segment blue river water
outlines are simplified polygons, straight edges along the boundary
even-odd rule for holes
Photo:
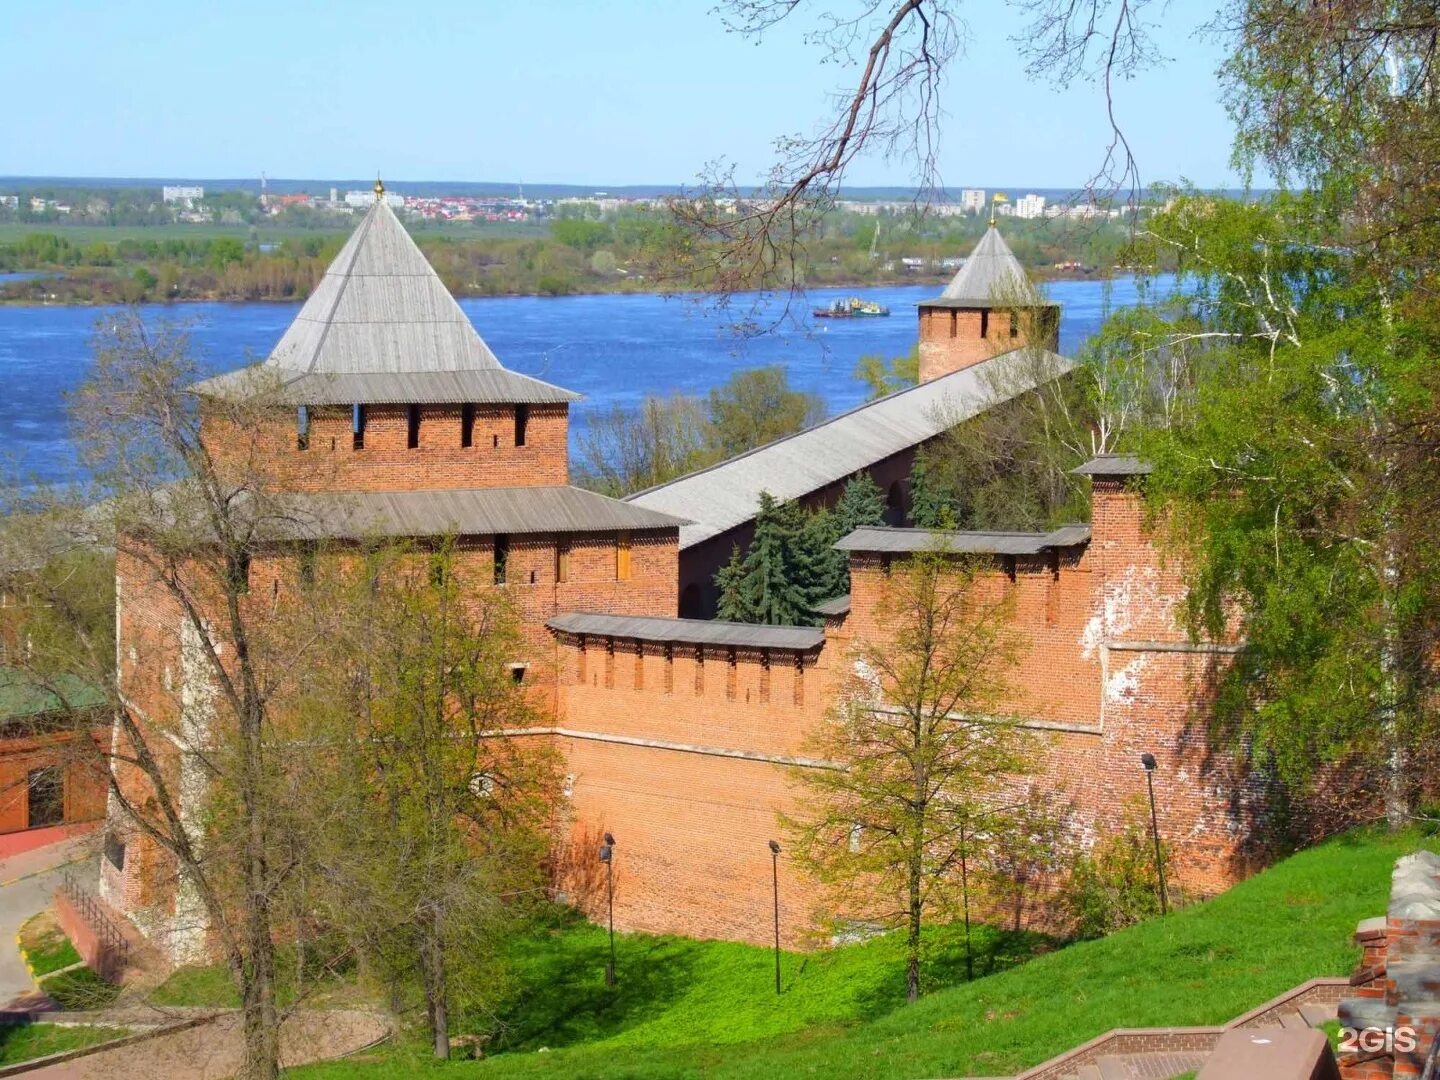
[[[725,313],[694,300],[645,294],[465,299],[460,305],[505,366],[579,392],[585,399],[572,407],[572,433],[595,411],[636,403],[649,393],[704,393],[741,368],[775,363],[786,365],[792,385],[821,394],[831,415],[863,402],[866,388],[852,376],[856,360],[864,354],[901,355],[913,346],[917,333],[916,304],[940,291],[935,285],[870,288],[863,294],[891,307],[890,318],[843,320],[812,319],[808,312],[854,290],[812,290],[779,329],[758,335],[738,334],[734,326],[752,307],[743,296]],[[65,395],[87,376],[95,330],[114,318],[119,309],[78,306],[0,306],[0,481],[70,481],[82,478],[67,432]],[[199,364],[219,372],[263,359],[299,309],[298,303],[199,303],[141,307],[143,319],[185,323]],[[1062,305],[1061,350],[1071,355],[1098,328],[1109,311],[1136,302],[1137,282],[1123,278],[1111,281],[1060,281],[1046,287],[1051,300]],[[773,302],[758,321],[768,326],[782,312]]]

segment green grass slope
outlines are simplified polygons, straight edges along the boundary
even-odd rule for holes
[[[516,1025],[512,1049],[484,1061],[432,1065],[414,1045],[393,1046],[364,1059],[299,1070],[294,1075],[332,1080],[440,1073],[479,1079],[538,1076],[590,1078],[722,1077],[749,1080],[782,1076],[896,1078],[1011,1074],[1117,1026],[1195,1025],[1220,1023],[1309,978],[1348,973],[1359,955],[1350,939],[1358,919],[1384,911],[1393,859],[1419,846],[1435,847],[1417,834],[1361,830],[1299,854],[1208,902],[1097,941],[1072,945],[995,974],[933,993],[914,1006],[904,1006],[893,942],[872,942],[805,959],[787,956],[786,991],[776,1000],[768,953],[743,946],[630,936],[620,958],[622,985],[614,995],[602,987],[603,936],[596,931],[555,930],[552,951],[537,939],[522,952],[520,995],[508,1011]],[[953,951],[945,950],[949,972],[937,972],[937,983],[955,977]]]

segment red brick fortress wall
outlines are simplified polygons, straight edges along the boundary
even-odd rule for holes
[[[561,635],[557,678],[560,743],[568,758],[572,844],[579,863],[563,888],[592,914],[599,913],[591,847],[606,829],[617,837],[616,921],[621,927],[764,942],[769,928],[756,914],[764,893],[768,838],[786,842],[778,817],[797,795],[793,774],[815,724],[823,723],[856,641],[884,641],[890,632],[878,616],[887,578],[881,556],[855,554],[850,615],[832,621],[800,680],[785,654]],[[1156,756],[1155,791],[1159,827],[1171,850],[1170,881],[1194,895],[1218,892],[1249,871],[1245,844],[1261,822],[1260,796],[1242,770],[1209,750],[1205,722],[1210,687],[1234,646],[1190,642],[1174,621],[1184,582],[1163,564],[1145,527],[1141,494],[1119,479],[1100,479],[1095,484],[1093,534],[1090,543],[1000,562],[980,580],[982,589],[1013,594],[1015,628],[1023,642],[1005,711],[1018,715],[1041,743],[1033,784],[1070,808],[1077,841],[1086,845],[1136,822],[1132,812],[1145,809],[1146,777],[1139,755]],[[819,899],[813,886],[786,872],[781,858],[785,940],[802,943]]]
[[[615,916],[618,927],[763,943],[773,940],[771,839],[785,840],[775,816],[792,798],[789,770],[805,760],[805,735],[823,716],[830,698],[828,660],[819,651],[753,650],[637,641],[623,638],[561,635],[559,745],[566,758],[570,848],[558,887],[593,917],[604,919],[606,898],[593,851],[604,831],[615,835]],[[816,913],[813,889],[793,872],[783,855],[780,863],[781,933],[788,947],[803,945]]]

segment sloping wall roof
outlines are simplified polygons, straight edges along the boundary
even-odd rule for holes
[[[1096,457],[1072,470],[1075,474],[1094,476],[1121,476],[1148,475],[1154,470],[1151,464],[1135,455],[1117,454],[1105,454]]]
[[[1088,543],[1092,532],[1088,525],[1077,524],[1063,526],[1046,533],[1010,531],[954,531],[908,528],[864,527],[855,530],[834,544],[837,550],[873,553],[916,553],[930,551],[979,554],[1022,555],[1037,554],[1048,548],[1067,547]]]
[[[825,631],[817,627],[776,626],[693,619],[626,616],[572,612],[559,614],[546,624],[553,629],[567,633],[628,638],[646,641],[708,645],[805,650],[816,648],[824,643]]]
[[[627,501],[644,508],[691,519],[680,531],[680,549],[691,547],[755,517],[762,490],[783,501],[798,498],[842,480],[889,457],[928,440],[961,421],[1069,371],[1073,362],[1049,351],[1022,349],[1007,353],[872,402],[803,431],[673,481],[630,496]]]
[[[472,535],[602,532],[665,529],[682,525],[684,520],[567,485],[530,487],[339,493],[296,495],[284,502],[285,514],[272,511],[265,531],[273,538],[362,538],[372,536],[423,537],[450,533]]]
[[[576,400],[579,395],[503,368],[387,204],[382,199],[373,204],[261,368],[262,373],[280,377],[286,397],[303,404],[444,401],[503,402],[554,402]],[[198,387],[204,393],[240,392],[256,373],[247,369],[208,380]],[[419,396],[440,389],[442,397]]]

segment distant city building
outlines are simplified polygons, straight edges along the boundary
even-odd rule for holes
[[[1014,216],[1020,219],[1036,219],[1045,217],[1046,197],[1032,193],[1019,198],[1015,203]]]
[[[961,194],[960,204],[963,212],[979,214],[984,210],[987,192],[983,189],[964,189]]]
[[[18,209],[19,199],[18,195],[0,195],[0,205],[10,209]]]
[[[363,209],[373,204],[375,200],[375,195],[373,191],[354,190],[346,192],[343,202],[352,208]],[[400,209],[404,207],[405,203],[404,197],[396,192],[386,191],[383,196],[387,205],[393,209]]]
[[[199,185],[164,185],[162,189],[162,201],[168,204],[181,203],[188,205],[204,198],[204,187]]]

